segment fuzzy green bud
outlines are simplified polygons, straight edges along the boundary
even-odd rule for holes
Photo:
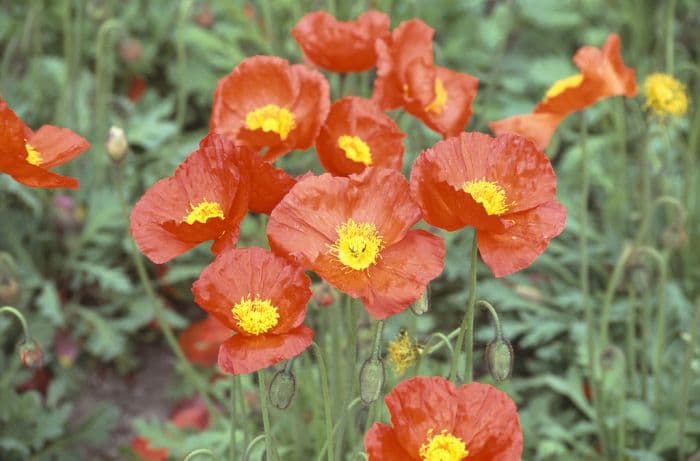
[[[40,368],[43,364],[43,351],[41,346],[37,341],[32,338],[28,338],[19,345],[19,350],[22,363],[28,368],[35,369]]]
[[[272,405],[278,409],[283,410],[289,406],[295,394],[296,386],[296,379],[291,371],[283,370],[279,370],[274,376],[269,386],[269,400]]]
[[[418,300],[409,306],[414,314],[419,316],[427,312],[430,308],[430,286],[428,285]]]
[[[362,402],[368,405],[379,399],[385,379],[385,368],[382,360],[372,356],[365,361],[360,371],[360,395]]]
[[[512,371],[514,355],[512,347],[509,341],[501,335],[498,335],[487,345],[485,353],[487,363],[489,372],[493,379],[498,382],[504,381],[510,378]]]

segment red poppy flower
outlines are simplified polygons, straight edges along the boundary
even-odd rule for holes
[[[548,158],[528,139],[512,134],[502,135],[495,138],[479,133],[464,133],[458,137],[442,141],[421,153],[414,165],[411,175],[411,193],[422,209],[425,221],[444,230],[452,231],[468,226],[474,227],[477,233],[477,242],[480,255],[497,278],[528,267],[547,247],[550,239],[558,235],[564,228],[567,210],[555,200],[556,178]]]
[[[313,331],[302,324],[305,316],[306,306],[311,296],[310,281],[301,268],[270,252],[260,248],[231,249],[219,255],[214,262],[205,268],[193,288],[196,303],[236,333],[220,345],[218,359],[219,368],[224,372],[235,375],[249,373],[291,358],[301,353],[312,343]]]
[[[216,253],[234,245],[238,239],[239,226],[248,209],[250,187],[248,171],[238,166],[242,163],[235,158],[246,156],[243,148],[239,148],[217,135],[211,135],[203,138],[198,150],[189,155],[176,170],[173,176],[159,180],[148,190],[134,206],[131,216],[131,233],[140,250],[154,263],[162,264],[207,240],[214,240],[212,251]]]
[[[265,160],[272,161],[293,149],[306,149],[310,147],[328,113],[330,104],[328,83],[321,73],[302,65],[291,65],[284,59],[268,56],[255,56],[242,60],[230,74],[220,79],[215,90],[210,125],[212,132],[220,133],[239,144],[259,150],[266,147]]]
[[[329,174],[303,179],[296,184],[273,211],[268,224],[267,233],[271,248],[278,253],[294,258],[305,268],[315,272],[328,283],[355,298],[360,298],[373,318],[382,319],[399,313],[420,297],[429,282],[442,272],[445,251],[443,239],[422,230],[409,230],[421,218],[420,210],[410,197],[407,181],[398,171],[368,167],[362,174],[345,177],[334,177]]]
[[[138,459],[145,461],[166,461],[168,458],[169,452],[167,448],[154,448],[150,446],[150,441],[146,438],[137,436],[132,438],[131,445],[131,449]]]
[[[391,426],[375,422],[365,437],[365,448],[370,461],[440,461],[444,460],[495,461],[517,461],[521,458],[523,447],[522,431],[514,402],[503,392],[490,385],[472,382],[457,388],[449,381],[440,377],[416,377],[399,383],[384,399],[391,416]]]
[[[209,315],[205,319],[191,324],[179,335],[178,342],[186,358],[191,362],[195,364],[207,367],[211,366],[217,363],[218,352],[220,344],[227,340],[231,335],[231,330],[224,325],[213,316]]]
[[[322,166],[333,175],[343,176],[361,172],[368,166],[374,166],[401,170],[404,149],[403,142],[404,134],[393,120],[383,112],[371,101],[358,97],[341,98],[331,106],[330,112],[316,140],[315,145]]]
[[[85,139],[70,130],[50,125],[45,125],[35,132],[28,128],[0,97],[0,173],[5,173],[11,176],[17,181],[27,186],[42,188],[67,188],[76,189],[80,186],[78,180],[51,172],[49,169],[68,162],[88,149],[90,145]]]
[[[368,11],[359,16],[355,21],[339,21],[327,12],[317,11],[304,15],[291,32],[307,58],[314,64],[329,71],[342,73],[366,71],[374,67],[377,59],[375,48],[376,40],[389,34],[390,19],[386,14],[376,11]]]
[[[625,66],[621,57],[619,35],[610,34],[601,50],[591,46],[581,47],[572,60],[581,72],[556,82],[546,92],[544,99],[536,106],[531,114],[517,115],[490,123],[489,126],[494,133],[499,134],[509,132],[520,134],[531,139],[542,149],[546,147],[560,122],[571,113],[581,110],[602,99],[614,96],[634,97],[638,93],[634,69]]]
[[[468,74],[456,72],[444,67],[435,66],[433,62],[432,42],[434,30],[421,21],[414,19],[401,23],[388,37],[378,40],[376,45],[378,58],[377,69],[373,98],[384,111],[403,107],[410,113],[421,120],[429,127],[445,137],[450,137],[462,132],[472,114],[471,105],[478,89],[478,79]]]

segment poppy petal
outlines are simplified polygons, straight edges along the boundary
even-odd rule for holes
[[[42,157],[41,167],[47,169],[68,162],[88,149],[90,145],[84,138],[76,134],[70,130],[49,125],[44,125],[32,135],[28,142]]]
[[[558,126],[565,117],[562,115],[551,113],[531,113],[508,117],[488,124],[489,128],[497,135],[512,133],[523,136],[530,140],[540,149],[544,149],[548,145]]]
[[[178,335],[178,342],[185,356],[191,363],[203,366],[211,366],[217,363],[218,352],[220,344],[228,339],[231,335],[232,331],[213,316],[209,315],[204,319],[191,324]]]
[[[403,461],[416,459],[408,454],[403,448],[399,442],[394,431],[390,426],[379,423],[374,423],[368,431],[364,439],[365,450],[368,456],[368,461]]]

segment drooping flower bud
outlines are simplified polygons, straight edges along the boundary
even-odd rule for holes
[[[362,402],[368,405],[379,399],[385,379],[385,368],[382,359],[377,357],[372,356],[364,362],[360,371],[360,395]]]
[[[292,372],[284,369],[277,372],[272,379],[269,386],[269,402],[275,407],[281,410],[286,409],[290,404],[295,394],[296,386],[296,381]]]
[[[409,306],[414,314],[419,316],[427,312],[430,308],[430,284],[426,288],[426,289],[418,299],[412,304]]]
[[[121,128],[116,126],[112,126],[109,131],[107,140],[105,145],[108,155],[113,162],[118,163],[126,156],[129,146],[124,130]]]
[[[514,356],[512,347],[509,341],[501,335],[497,335],[493,340],[489,342],[486,348],[485,354],[489,372],[493,379],[497,382],[501,382],[510,378],[512,371]]]
[[[34,369],[40,368],[43,364],[43,351],[41,346],[37,341],[32,338],[26,338],[19,346],[20,355],[22,362],[27,368]]]

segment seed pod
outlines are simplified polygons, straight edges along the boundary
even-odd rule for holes
[[[504,381],[510,378],[512,371],[514,355],[512,347],[509,341],[501,335],[498,335],[487,345],[485,353],[489,372],[495,381],[500,382]]]
[[[41,346],[37,341],[32,338],[28,338],[19,345],[20,355],[22,362],[27,368],[34,369],[40,368],[43,364],[43,351]]]
[[[368,405],[379,399],[385,379],[385,368],[383,362],[380,358],[370,357],[364,363],[360,371],[360,395],[362,402]]]
[[[106,142],[105,147],[110,158],[114,163],[119,163],[127,154],[129,146],[124,130],[120,127],[112,126],[109,131],[108,137]]]
[[[292,371],[280,370],[274,376],[269,386],[269,402],[275,407],[281,410],[286,409],[290,404],[295,394],[296,386],[296,381]]]
[[[419,316],[427,312],[430,308],[430,286],[428,285],[418,300],[415,301],[410,307],[414,314]]]

